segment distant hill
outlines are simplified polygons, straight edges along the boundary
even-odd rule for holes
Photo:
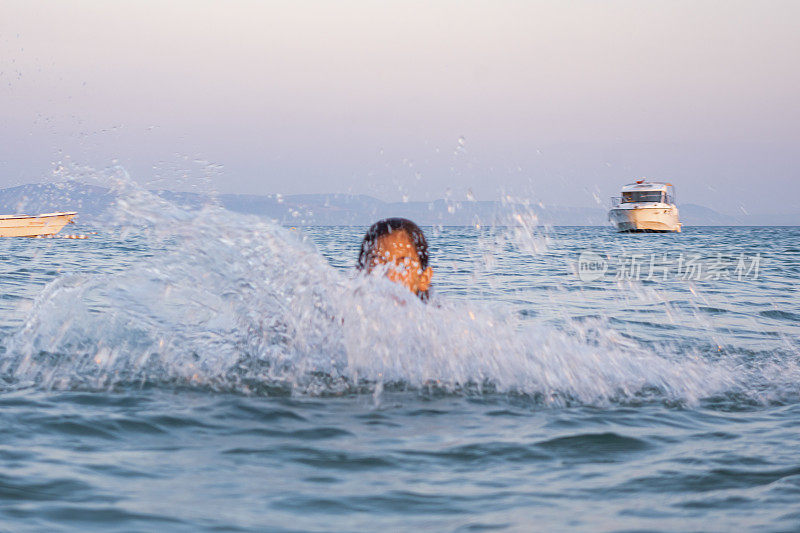
[[[714,210],[697,204],[681,204],[678,206],[680,219],[684,226],[717,226],[744,225],[742,220],[736,217],[721,214]]]
[[[515,224],[514,214],[535,215],[539,224],[578,226],[607,225],[607,210],[603,208],[592,208],[539,205],[531,208],[518,204],[510,205],[492,201],[385,202],[367,195],[330,194],[270,195],[224,194],[213,197],[203,194],[161,190],[154,193],[171,202],[187,208],[196,209],[208,204],[217,202],[230,211],[267,217],[289,225],[367,225],[380,218],[391,216],[399,216],[409,218],[422,225]],[[108,209],[117,198],[111,190],[99,186],[71,181],[45,184],[30,184],[0,189],[0,214],[33,214],[56,211],[79,211],[79,220],[89,222]],[[800,215],[725,215],[706,207],[693,204],[679,205],[681,219],[685,226],[724,225],[800,225]]]
[[[96,216],[107,208],[115,198],[107,188],[72,181],[40,184],[29,184],[8,188],[0,189],[0,214],[34,214],[58,211],[77,211],[81,216],[85,215],[90,218]]]

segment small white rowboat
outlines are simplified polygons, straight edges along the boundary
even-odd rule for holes
[[[73,218],[77,216],[77,212],[58,212],[56,213],[48,213],[36,215],[0,215],[0,237],[31,237],[55,235],[65,226],[69,223],[73,223]]]

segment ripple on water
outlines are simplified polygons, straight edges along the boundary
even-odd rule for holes
[[[472,467],[494,463],[526,463],[534,461],[552,460],[552,455],[543,452],[534,445],[513,444],[502,442],[488,442],[484,443],[457,446],[438,451],[414,450],[402,450],[397,452],[407,457],[428,459],[432,466],[440,466],[448,464],[463,465]]]
[[[341,495],[335,498],[327,498],[311,497],[300,494],[278,499],[272,506],[279,508],[287,507],[305,512],[337,513],[366,512],[388,514],[451,515],[462,515],[472,512],[475,508],[474,503],[481,501],[480,497],[468,497],[445,494],[421,493],[422,492],[393,490],[380,494],[366,496],[362,495]]]
[[[632,454],[652,449],[652,445],[646,441],[632,437],[625,436],[610,432],[604,433],[593,433],[565,436],[538,442],[538,446],[560,457],[592,461],[627,460]]]
[[[768,318],[783,320],[789,321],[795,323],[800,323],[800,314],[798,314],[783,310],[767,310],[759,313],[759,315]]]
[[[103,507],[96,505],[83,505],[79,507],[56,505],[41,508],[40,515],[54,523],[80,527],[113,529],[117,524],[125,524],[129,528],[140,527],[152,528],[165,527],[174,528],[180,526],[188,527],[191,523],[174,517],[161,514],[132,512],[121,508],[111,506]]]
[[[389,458],[382,455],[304,446],[278,446],[280,447],[257,448],[236,448],[225,451],[226,454],[263,455],[277,455],[293,462],[304,465],[322,469],[353,471],[378,470],[382,469],[397,468],[398,464]]]
[[[789,468],[755,470],[750,469],[716,468],[703,471],[689,473],[674,471],[664,471],[661,475],[641,477],[622,484],[612,489],[619,492],[633,493],[642,491],[660,493],[693,493],[736,489],[741,490],[749,489],[770,484],[785,478],[792,478],[800,475],[800,465]]]
[[[116,502],[118,498],[100,494],[88,483],[78,480],[66,478],[59,478],[51,479],[29,474],[21,476],[14,476],[0,473],[0,499],[19,502],[24,501],[38,502],[45,501],[90,502],[102,501],[107,502]]]
[[[335,427],[319,427],[296,430],[282,430],[274,428],[254,427],[249,428],[239,429],[232,432],[232,434],[241,435],[251,435],[275,439],[288,439],[304,441],[325,440],[333,439],[341,437],[352,437],[353,435],[350,431]]]

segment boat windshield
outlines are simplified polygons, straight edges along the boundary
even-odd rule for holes
[[[634,191],[632,192],[622,192],[622,199],[623,203],[642,202],[663,202],[663,191]]]

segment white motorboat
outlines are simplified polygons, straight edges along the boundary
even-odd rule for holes
[[[72,219],[77,216],[77,212],[56,212],[36,215],[0,215],[0,237],[28,237],[51,236],[56,234],[66,225],[73,222]]]
[[[671,183],[650,182],[642,179],[622,187],[621,196],[612,198],[612,206],[609,212],[609,219],[619,232],[681,232],[678,209],[674,202],[674,189]]]

